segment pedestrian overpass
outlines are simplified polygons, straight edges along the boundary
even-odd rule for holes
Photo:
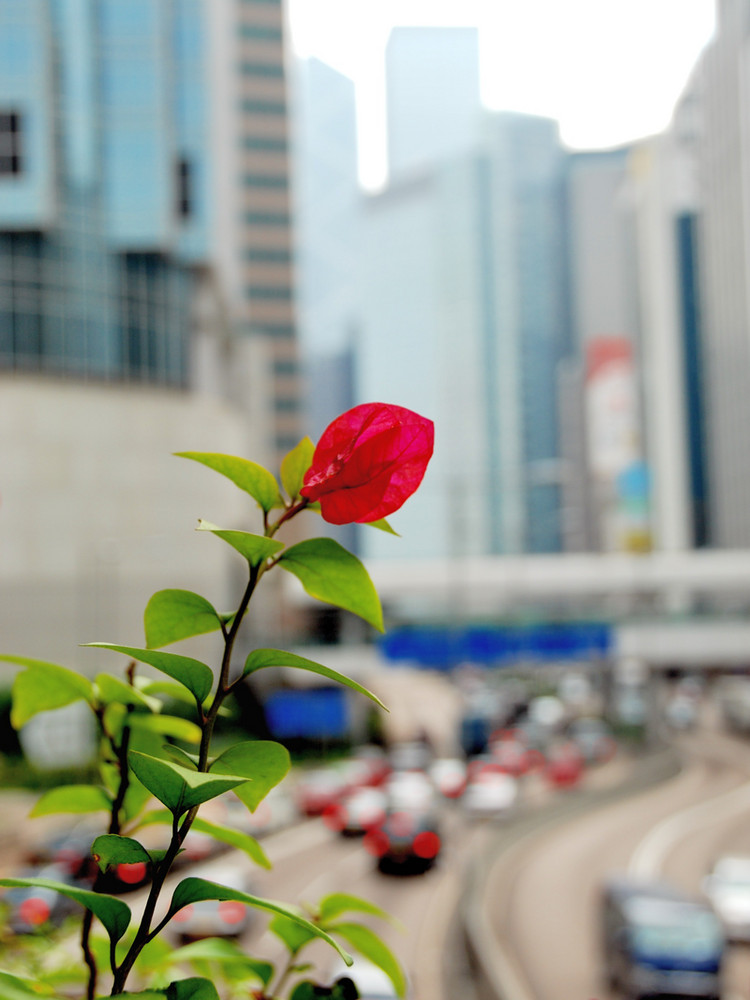
[[[638,660],[655,668],[680,667],[750,668],[750,550],[704,550],[678,553],[545,555],[367,563],[384,606],[395,620],[407,623],[445,623],[457,628],[479,621],[517,621],[525,616],[542,623],[606,623],[611,631],[606,641],[592,632],[581,642],[591,642],[591,656],[600,654],[616,661]],[[533,656],[536,652],[521,645],[520,655]]]

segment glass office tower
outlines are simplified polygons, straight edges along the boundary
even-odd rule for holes
[[[201,0],[0,0],[0,369],[179,385],[186,382],[193,274],[207,254],[208,206],[208,168],[204,140],[205,94]]]

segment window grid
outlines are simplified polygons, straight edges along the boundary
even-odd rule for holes
[[[0,116],[0,176],[19,176],[23,171],[22,142],[22,115],[15,111],[1,111]]]

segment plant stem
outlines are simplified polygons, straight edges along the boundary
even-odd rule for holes
[[[141,950],[168,921],[161,921],[155,932],[151,932],[151,924],[160,893],[172,865],[190,829],[198,811],[197,806],[188,810],[180,825],[178,817],[174,817],[171,840],[164,858],[155,871],[151,887],[138,930],[129,950],[119,967],[114,970],[114,979],[111,995],[122,992],[129,974]],[[207,773],[211,739],[219,710],[230,689],[229,676],[233,648],[239,628],[252,596],[265,567],[257,565],[250,567],[249,580],[230,628],[224,635],[224,649],[217,688],[213,701],[207,713],[200,709],[199,718],[201,733],[198,768],[200,772]]]
[[[116,760],[119,771],[118,790],[111,807],[108,833],[118,835],[121,829],[120,814],[130,782],[127,758],[131,732],[130,727],[126,725],[123,728],[121,742],[117,744],[114,737],[108,730],[105,724],[103,708],[98,708],[96,713],[103,736],[107,741]],[[98,976],[98,970],[95,958],[90,946],[90,938],[93,921],[93,913],[86,909],[82,923],[81,944],[84,961],[88,969],[87,1000],[94,1000]],[[101,871],[98,871],[93,886],[93,891],[100,891],[102,880]],[[133,686],[135,665],[134,661],[128,668],[127,675],[129,683]],[[114,973],[115,961],[111,960],[111,968]]]

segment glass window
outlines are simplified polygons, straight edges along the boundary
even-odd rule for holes
[[[189,218],[192,214],[193,209],[192,202],[192,174],[190,161],[185,158],[181,158],[178,162],[177,167],[176,192],[176,208],[178,218],[184,220]]]
[[[283,101],[271,100],[260,100],[244,99],[241,103],[241,110],[248,113],[274,115],[282,115],[286,114],[286,105]]]
[[[284,248],[258,248],[252,247],[245,250],[243,255],[246,260],[251,262],[268,263],[289,263],[291,259],[291,254],[289,250]]]
[[[290,225],[291,221],[289,213],[279,212],[268,212],[254,211],[245,213],[245,223],[249,225],[260,225],[279,226],[284,227]]]
[[[243,183],[248,186],[267,188],[286,188],[288,183],[287,177],[283,174],[271,174],[249,173],[243,176]]]
[[[22,115],[16,111],[0,111],[0,176],[19,176],[23,171],[22,142]]]
[[[240,36],[247,39],[273,41],[281,41],[283,37],[282,28],[271,25],[255,24],[252,25],[244,24],[240,26]]]
[[[243,75],[266,78],[280,78],[284,77],[284,68],[282,64],[278,63],[263,63],[244,61],[240,64],[240,69]]]
[[[292,300],[292,291],[289,287],[260,285],[250,285],[245,288],[246,297],[251,298],[255,298],[259,300],[278,301]]]

